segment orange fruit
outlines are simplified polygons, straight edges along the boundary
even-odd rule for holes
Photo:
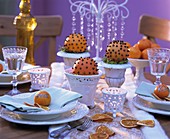
[[[139,49],[138,44],[134,44],[133,48],[134,47]]]
[[[77,59],[75,63],[74,64],[72,70],[73,68],[73,74],[84,75],[97,75],[98,73],[98,66],[95,60],[89,57],[84,58],[80,57],[82,58]]]
[[[3,66],[4,65],[0,64],[0,72],[4,71],[3,70]]]
[[[141,58],[141,54],[142,54],[140,50],[139,51],[138,47],[130,47],[129,50],[129,58],[133,58],[137,59]]]
[[[64,48],[66,52],[77,53],[85,52],[87,47],[87,41],[84,35],[83,35],[79,33],[78,34],[74,33],[72,34],[71,34],[67,37],[66,38],[64,44]]]
[[[147,39],[142,39],[137,42],[139,43],[137,43],[140,50],[143,51],[144,49],[151,48],[151,41]]]
[[[132,46],[129,42],[125,42],[125,43],[128,48],[132,47]]]
[[[158,97],[163,99],[169,95],[169,90],[168,86],[164,84],[159,84],[161,85],[157,85],[154,90],[154,92]]]
[[[104,125],[101,125],[97,127],[96,132],[98,133],[102,133],[110,135],[108,136],[112,136],[116,133],[115,132],[111,130],[111,129]]]
[[[45,106],[49,106],[51,102],[51,97],[49,93],[47,91],[41,90],[42,91],[38,91],[35,95],[34,97],[34,101],[35,105],[37,103],[40,105]]]
[[[147,49],[145,49],[142,51],[141,58],[144,59],[148,59],[148,56]]]
[[[160,45],[159,45],[155,43],[151,43],[151,48],[160,48]]]

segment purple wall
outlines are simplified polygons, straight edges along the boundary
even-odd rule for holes
[[[170,0],[143,0],[128,0],[130,1],[126,5],[130,12],[129,18],[124,21],[126,21],[125,32],[124,40],[130,42],[132,46],[133,45],[140,39],[142,38],[142,35],[138,33],[138,22],[139,18],[142,14],[146,14],[159,17],[161,18],[165,18],[170,20],[170,10],[169,6],[170,4]],[[61,36],[57,38],[57,51],[58,49],[61,44],[62,46],[66,36],[68,36],[71,32],[71,18],[70,5],[68,0],[48,0],[50,1],[44,0],[34,0],[36,1],[32,1],[32,14],[35,15],[61,15],[63,18],[64,23],[63,30]],[[163,47],[170,47],[170,43],[158,40],[158,43]],[[58,57],[57,56],[57,61],[61,61],[62,59]],[[105,50],[104,49],[101,53],[102,57]],[[92,56],[93,57],[95,53],[93,49]]]

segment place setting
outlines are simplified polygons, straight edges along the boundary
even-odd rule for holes
[[[82,104],[78,102],[78,99],[82,97],[80,94],[69,91],[59,88],[48,88],[41,91],[40,91],[32,93],[23,93],[19,95],[16,95],[12,97],[6,95],[0,98],[0,103],[2,107],[1,110],[1,117],[9,121],[16,123],[35,125],[42,125],[59,124],[68,122],[80,119],[85,116],[88,112],[89,110],[86,105]],[[41,104],[42,101],[45,104]],[[45,97],[47,96],[47,93],[49,97]],[[38,99],[42,99],[43,100],[38,100]],[[41,97],[44,96],[44,98]],[[44,100],[47,99],[49,100]]]
[[[34,65],[27,63],[24,62],[22,66],[22,67],[21,71],[22,70],[19,74],[18,72],[17,79],[18,80],[17,84],[23,84],[31,82],[30,75],[28,72],[28,70],[35,68],[40,67],[39,65]],[[12,85],[12,82],[11,81],[13,77],[12,76],[8,71],[7,73],[7,64],[5,64],[5,61],[0,60],[0,86],[8,86]],[[8,55],[5,53],[4,51],[4,55]],[[11,47],[13,47],[12,45]]]
[[[150,71],[152,75],[156,76],[156,81],[152,84],[148,82],[141,82],[141,83],[137,88],[135,92],[137,94],[133,99],[133,104],[140,109],[142,109],[149,112],[165,115],[170,115],[169,108],[170,103],[169,102],[169,86],[166,85],[161,83],[161,76],[165,75],[167,65],[169,61],[169,56],[170,50],[165,48],[155,49],[154,48],[148,50],[148,57],[150,65]]]
[[[66,90],[61,88],[49,87],[48,85],[49,83],[50,69],[46,68],[42,68],[37,66],[33,68],[28,68],[28,64],[24,67],[27,50],[27,47],[15,46],[7,46],[2,49],[4,55],[5,63],[3,63],[3,70],[10,74],[13,78],[12,82],[13,88],[10,92],[5,94],[5,95],[0,97],[1,113],[1,117],[11,122],[25,124],[39,125],[46,124],[58,124],[67,122],[81,118],[85,116],[89,111],[86,105],[81,103],[77,100],[83,96],[78,93]],[[17,76],[20,75],[25,69],[29,73],[31,85],[30,90],[33,92],[21,93],[17,88],[17,83],[18,85]],[[36,91],[40,89],[42,91]],[[55,119],[56,117],[56,120],[50,120]],[[27,70],[26,68],[27,65]]]

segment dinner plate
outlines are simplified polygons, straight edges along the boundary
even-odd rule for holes
[[[18,81],[18,84],[22,84],[26,83],[31,82],[31,80],[28,72],[27,72],[28,70],[34,68],[39,67],[41,66],[36,65],[36,66],[26,63],[25,62],[23,69],[23,73],[22,73],[17,77]],[[12,80],[12,76],[5,71],[1,71],[3,72],[0,72],[0,86],[5,86],[12,85],[11,80]],[[4,61],[0,61],[0,64],[1,62],[4,66]]]
[[[145,96],[138,95],[138,97],[139,97],[144,100],[148,102],[151,102],[154,106],[156,108],[164,110],[169,110],[170,112],[170,101],[162,100],[160,100],[153,98]]]
[[[147,97],[147,96],[138,95],[138,97],[139,97],[147,101],[154,103],[163,105],[167,105],[170,106],[170,101],[166,101],[165,99],[165,101],[156,99],[156,98]]]
[[[69,112],[61,114],[59,117],[53,119],[40,121],[35,120],[31,120],[23,119],[17,114],[13,112],[11,112],[3,108],[2,108],[0,113],[0,117],[10,122],[21,124],[34,125],[48,125],[61,124],[73,121],[78,120],[82,118],[89,113],[89,109],[88,108],[85,104],[79,103],[78,103],[74,109],[74,112],[70,111],[70,114]]]
[[[12,80],[12,76],[8,74],[4,74],[0,73],[0,86],[5,86],[12,85],[11,80]],[[23,73],[22,74],[18,76],[18,84],[22,84],[31,82],[31,80],[29,76],[29,73],[27,72]]]
[[[45,111],[28,112],[16,111],[13,112],[15,113],[19,115],[20,115],[20,117],[24,119],[37,120],[46,120],[54,118],[59,116],[59,114],[67,112],[75,108],[78,102],[78,100],[74,100],[76,101],[73,101],[69,103],[68,103],[62,107],[60,108],[56,108],[56,104],[55,103],[51,103],[49,107],[50,109],[49,111],[43,110]],[[24,93],[20,94],[13,96],[15,98],[21,101],[19,102],[22,103],[26,102],[32,104],[34,103],[32,97],[35,95],[32,93]]]
[[[76,107],[77,101],[74,101],[69,103],[63,107],[58,109],[52,108],[50,108],[50,111],[47,111],[43,110],[45,111],[33,112],[29,113],[25,112],[15,111],[13,112],[17,114],[22,118],[24,119],[35,120],[47,120],[55,118],[61,116],[62,113],[64,113],[68,112],[72,110]]]
[[[167,115],[170,116],[170,111],[162,110],[163,109],[158,109],[158,108],[154,106],[152,102],[149,102],[141,98],[137,95],[133,98],[133,104],[138,108],[144,110],[148,112],[159,114],[163,115]]]

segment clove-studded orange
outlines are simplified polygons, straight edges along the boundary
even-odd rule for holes
[[[154,90],[154,93],[160,98],[164,99],[164,98],[169,96],[170,91],[167,85],[163,84],[159,84],[161,85],[157,85]]]
[[[77,59],[73,66],[73,74],[84,75],[94,75],[98,74],[98,66],[95,60],[89,57],[85,58],[84,58],[80,57],[82,58]]]
[[[79,34],[73,33],[75,34],[71,34],[67,37],[66,38],[65,42],[64,43],[64,48],[66,52],[77,53],[85,52],[87,48],[87,41],[85,37],[86,36],[81,35],[83,34],[77,33]]]
[[[129,46],[127,46],[127,43],[123,41],[116,40],[111,42],[110,43],[107,47],[105,56],[109,61],[113,61],[117,63],[127,60],[127,58],[129,55],[129,49],[128,51]]]

